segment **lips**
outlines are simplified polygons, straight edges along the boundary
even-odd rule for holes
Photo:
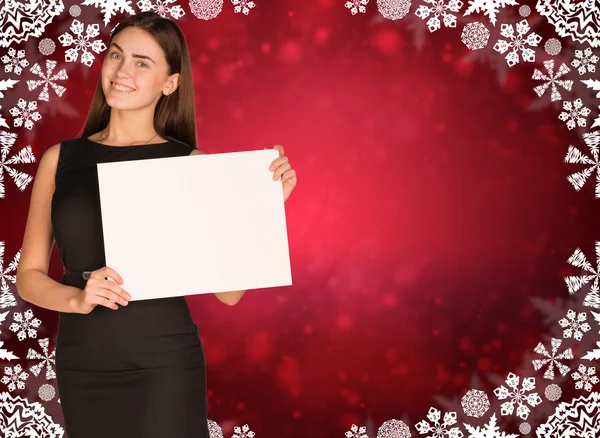
[[[135,89],[122,84],[116,83],[111,81],[111,88],[116,90],[117,91],[126,92],[130,92],[135,91]],[[123,89],[119,89],[114,86],[123,87]]]

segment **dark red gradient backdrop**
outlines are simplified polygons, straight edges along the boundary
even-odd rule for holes
[[[525,353],[531,351],[549,330],[529,299],[569,296],[562,276],[579,273],[568,268],[567,259],[578,246],[593,264],[599,212],[592,179],[577,193],[565,178],[582,167],[562,163],[570,144],[586,150],[576,131],[569,131],[554,110],[526,111],[533,99],[532,64],[513,66],[502,84],[488,64],[464,62],[467,50],[460,41],[461,28],[426,32],[424,49],[418,51],[402,21],[377,20],[376,1],[370,2],[367,13],[352,16],[339,0],[303,2],[260,0],[248,16],[233,13],[230,1],[216,20],[200,21],[181,3],[188,14],[179,21],[189,43],[194,70],[199,148],[208,153],[252,150],[282,144],[299,181],[286,206],[293,286],[249,291],[234,308],[222,304],[212,294],[188,297],[205,348],[209,390],[209,418],[219,423],[228,437],[234,425],[248,424],[258,437],[342,437],[352,424],[370,424],[370,437],[385,420],[396,418],[413,425],[425,417],[436,396],[461,397],[469,388],[471,376],[492,373],[504,377],[519,366]],[[20,145],[31,144],[37,157],[58,141],[78,136],[100,71],[103,53],[92,67],[70,66],[67,94],[50,108],[31,134],[21,131]],[[20,247],[29,201],[30,185],[23,194],[5,177],[6,199],[2,201],[2,238],[11,257]],[[45,322],[38,336],[56,336],[56,314],[39,309],[34,311]],[[44,35],[54,39],[69,27],[68,6]],[[109,37],[96,10],[84,7],[83,20],[100,22],[105,43]],[[54,248],[50,275],[59,280],[63,268]],[[24,80],[5,104],[27,92]],[[543,20],[537,33],[555,36]],[[52,58],[65,66],[61,47]],[[538,50],[537,68],[548,56]],[[194,227],[189,218],[179,218],[184,227]]]

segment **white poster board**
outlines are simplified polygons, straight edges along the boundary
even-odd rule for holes
[[[276,149],[262,150],[101,163],[97,164],[106,265],[116,270],[123,278],[123,288],[132,295],[129,301],[292,285],[282,185],[281,180],[274,181],[269,166],[280,154]]]

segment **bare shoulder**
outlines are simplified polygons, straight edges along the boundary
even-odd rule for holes
[[[202,155],[206,153],[198,149],[194,149],[189,155],[191,156],[194,155]]]
[[[59,153],[61,145],[61,143],[58,143],[50,147],[44,151],[44,155],[47,154],[50,156],[57,158],[58,158]]]
[[[61,145],[59,143],[50,147],[44,151],[39,163],[33,183],[28,214],[26,223],[17,275],[17,280],[24,271],[34,269],[48,273],[50,255],[54,241],[54,234],[51,219],[51,204],[55,186],[55,178]]]
[[[61,145],[62,144],[58,143],[46,149],[42,155],[38,169],[38,173],[43,173],[46,178],[46,182],[52,181],[52,187],[54,190],[54,176],[55,176],[58,164]],[[52,178],[48,178],[49,175]]]

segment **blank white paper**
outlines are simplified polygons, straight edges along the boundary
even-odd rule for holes
[[[274,181],[268,165],[280,155],[276,149],[262,150],[137,160],[97,164],[106,265],[116,270],[124,280],[123,288],[131,294],[131,301],[292,285],[282,185],[281,180]]]

